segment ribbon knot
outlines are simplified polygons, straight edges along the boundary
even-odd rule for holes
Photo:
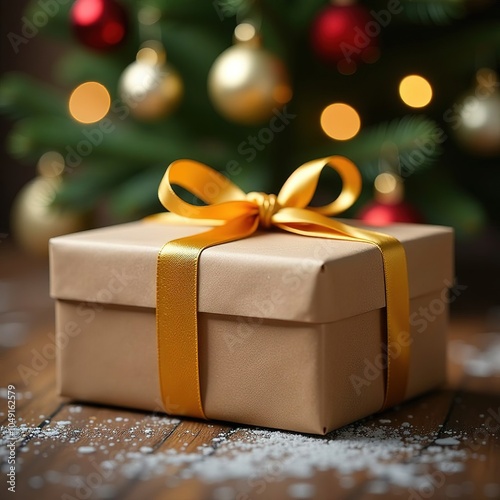
[[[203,164],[192,160],[177,160],[169,166],[160,184],[158,195],[165,208],[178,216],[188,225],[193,218],[198,224],[212,226],[208,231],[165,243],[158,256],[157,275],[157,329],[160,382],[163,402],[178,405],[176,414],[205,418],[200,387],[198,356],[198,302],[198,262],[202,251],[208,247],[249,237],[260,227],[268,229],[272,226],[287,232],[306,236],[366,243],[376,246],[381,254],[384,272],[388,352],[399,352],[398,356],[388,355],[383,409],[404,400],[409,369],[410,344],[406,341],[409,330],[409,297],[405,249],[395,237],[343,223],[330,217],[338,214],[349,208],[356,200],[361,190],[361,176],[356,166],[345,157],[332,156],[305,163],[292,173],[277,195],[253,192],[247,194],[223,175]],[[335,200],[324,206],[310,206],[322,171],[327,166],[341,175],[342,190]],[[207,204],[203,206],[189,204],[178,196],[173,189],[173,184],[182,187]]]
[[[272,222],[272,216],[279,211],[281,207],[277,201],[277,196],[273,194],[268,194],[261,192],[251,192],[246,195],[247,199],[257,205],[259,210],[259,222],[262,227],[266,229],[270,229]]]

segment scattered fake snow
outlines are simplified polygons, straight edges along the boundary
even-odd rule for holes
[[[12,397],[11,394],[14,394],[16,400],[28,399],[32,399],[32,394],[29,390],[25,392],[9,391],[7,387],[0,387],[0,399],[9,399]]]
[[[1,427],[0,445],[14,439],[18,441],[28,438],[27,446],[19,451],[34,449],[35,455],[43,443],[50,442],[82,443],[76,449],[77,453],[87,455],[104,477],[143,479],[164,477],[168,485],[172,486],[185,479],[196,478],[208,483],[217,483],[235,479],[261,478],[269,483],[287,478],[294,480],[286,490],[290,498],[313,498],[315,493],[314,485],[307,481],[318,471],[330,470],[334,471],[342,488],[349,489],[356,485],[355,475],[362,472],[371,480],[368,489],[373,494],[383,494],[391,485],[419,489],[432,487],[433,473],[440,471],[447,476],[463,470],[463,462],[471,457],[469,451],[460,447],[462,436],[450,435],[446,432],[427,434],[407,421],[398,425],[389,419],[356,423],[323,437],[252,428],[239,428],[217,435],[210,443],[195,448],[189,445],[196,434],[188,430],[181,435],[178,449],[155,450],[151,445],[173,428],[180,420],[154,416],[139,425],[128,423],[129,418],[117,417],[100,423],[91,418],[78,428],[74,427],[71,420],[53,421],[42,427],[29,428],[25,423],[9,429]],[[71,485],[78,484],[82,479],[76,470],[72,472],[49,471],[33,477],[29,483],[32,488],[42,488],[44,483]],[[81,412],[81,407],[70,406],[69,412],[70,418]],[[230,494],[222,486],[218,488],[222,500]]]
[[[96,450],[96,448],[92,446],[80,446],[77,451],[81,454],[87,454],[94,453]]]
[[[451,437],[446,437],[448,438],[442,438],[435,440],[435,444],[437,445],[444,446],[449,446],[456,445],[460,444],[460,441],[456,439]]]
[[[466,343],[461,340],[454,340],[449,343],[449,356],[455,362],[462,365],[465,373],[471,376],[478,377],[500,376],[500,333],[490,333],[488,334],[481,334],[485,340],[484,344],[485,348],[481,349],[474,345]]]
[[[163,477],[168,486],[177,486],[183,479],[195,478],[213,484],[234,479],[259,479],[269,483],[288,478],[293,481],[287,488],[288,497],[294,499],[315,498],[315,486],[307,481],[318,471],[330,470],[335,472],[340,488],[349,489],[358,484],[356,474],[363,473],[370,479],[366,491],[375,495],[384,495],[392,485],[427,492],[435,487],[436,473],[444,474],[446,478],[463,471],[467,460],[485,461],[486,455],[475,452],[467,446],[467,436],[453,435],[439,426],[439,432],[426,433],[408,421],[398,424],[387,418],[353,424],[322,438],[280,431],[249,428],[235,429],[229,433],[221,433],[209,443],[188,451],[190,440],[196,434],[186,430],[178,449],[155,450],[151,445],[180,422],[175,418],[148,416],[148,426],[129,424],[129,418],[119,416],[104,422],[97,422],[91,418],[82,425],[75,427],[72,420],[46,421],[43,427],[30,427],[24,423],[9,427],[0,427],[0,460],[7,454],[6,442],[27,440],[27,445],[19,449],[20,456],[31,449],[36,455],[44,442],[83,443],[77,449],[78,454],[88,454],[103,477],[143,479]],[[496,334],[486,351],[457,340],[450,344],[450,358],[462,364],[466,373],[472,376],[480,377],[500,375],[500,335]],[[27,480],[31,488],[40,489],[46,484],[61,484],[76,489],[86,478],[80,475],[78,464],[71,464],[66,472],[48,470]],[[213,489],[213,499],[218,500],[234,499],[238,492],[231,486],[223,485]],[[481,493],[487,498],[500,498],[500,484],[490,483],[483,486]],[[112,498],[116,493],[113,484],[103,484],[94,490],[99,498]],[[81,418],[82,406],[72,404],[69,408],[70,419]],[[446,487],[447,494],[454,496],[462,491],[460,486],[452,484]],[[31,398],[31,393],[16,393],[16,399]],[[7,388],[0,388],[0,398],[7,398]],[[414,415],[406,415],[411,420]]]

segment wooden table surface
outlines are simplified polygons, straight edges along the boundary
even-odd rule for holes
[[[499,361],[500,334],[488,332],[483,318],[453,317],[450,326],[449,386],[331,434],[325,438],[255,429],[218,422],[207,423],[188,419],[183,420],[137,411],[71,402],[57,396],[55,389],[53,304],[47,296],[48,279],[46,266],[24,258],[5,244],[0,253],[0,406],[2,477],[0,484],[0,498],[41,499],[78,499],[101,498],[134,499],[201,499],[226,500],[306,498],[331,499],[406,498],[414,500],[432,498],[500,498],[500,367],[494,364]],[[15,442],[15,494],[8,496],[9,446]],[[8,417],[9,385],[15,386],[15,426],[10,434]]]

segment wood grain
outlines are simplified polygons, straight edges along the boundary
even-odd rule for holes
[[[231,443],[240,443],[252,437],[252,429],[226,423],[183,420],[137,411],[71,402],[56,396],[54,359],[46,356],[37,363],[35,353],[50,352],[51,334],[54,329],[50,300],[41,301],[29,294],[17,293],[8,300],[10,311],[25,311],[29,332],[23,345],[0,348],[0,386],[15,385],[17,393],[23,397],[16,402],[16,418],[21,430],[17,440],[17,499],[91,499],[95,498],[189,500],[195,499],[230,500],[305,498],[329,499],[448,498],[500,498],[500,376],[473,377],[464,372],[462,364],[451,358],[448,387],[367,419],[359,425],[375,428],[383,424],[388,431],[399,432],[406,421],[411,421],[412,434],[422,435],[421,446],[412,453],[392,453],[390,464],[417,468],[426,464],[428,485],[425,489],[406,487],[372,477],[366,469],[351,474],[351,484],[346,486],[345,477],[336,469],[316,470],[312,476],[302,479],[276,473],[210,482],[193,475],[191,464],[181,461],[169,466],[165,473],[152,474],[140,465],[149,457],[164,456],[169,453],[192,457],[202,465],[212,457],[231,456]],[[1,259],[10,259],[9,272],[0,279],[3,288],[37,290],[37,297],[47,286],[47,273],[37,265],[25,266],[23,258],[5,251]],[[450,330],[450,341],[487,348],[487,336],[481,334],[485,326],[481,319],[455,317]],[[453,436],[459,437],[459,444],[453,448],[462,456],[453,471],[442,471],[436,459],[436,441]],[[7,423],[6,399],[0,399],[0,422],[5,430]],[[297,483],[308,483],[308,496],[298,496]],[[2,479],[0,497],[7,498],[6,482]],[[20,365],[34,371],[23,377]],[[331,433],[326,439],[340,439],[342,434]],[[135,462],[135,456],[144,458]]]

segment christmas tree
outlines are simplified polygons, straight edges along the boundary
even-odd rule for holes
[[[290,172],[305,161],[334,154],[349,156],[360,168],[364,181],[363,195],[349,214],[380,225],[389,221],[420,221],[454,226],[462,239],[475,235],[489,222],[499,223],[500,206],[495,187],[500,181],[500,96],[495,72],[500,41],[500,8],[495,2],[455,0],[400,0],[328,3],[323,0],[141,0],[79,0],[75,1],[35,0],[26,12],[21,33],[8,33],[10,45],[17,53],[35,36],[56,37],[67,49],[52,71],[54,81],[66,91],[52,89],[21,74],[6,74],[0,82],[0,110],[16,121],[6,143],[11,156],[28,163],[38,163],[44,187],[32,186],[57,217],[44,228],[45,233],[69,231],[94,223],[98,211],[117,223],[162,210],[155,193],[167,165],[178,158],[194,158],[223,172],[246,191],[276,192]],[[326,177],[318,197],[328,199],[339,190],[339,179]],[[16,212],[21,221],[31,222],[25,205],[34,198],[21,193]]]

